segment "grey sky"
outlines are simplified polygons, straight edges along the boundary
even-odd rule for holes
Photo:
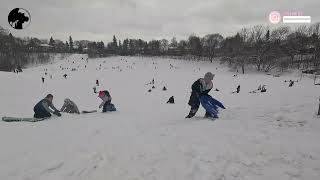
[[[191,34],[202,36],[209,33],[220,33],[224,36],[234,34],[243,27],[258,24],[266,24],[272,26],[268,20],[268,14],[275,9],[281,13],[286,12],[301,12],[312,17],[312,22],[320,22],[320,16],[319,10],[320,6],[320,0],[227,0],[0,0],[0,26],[10,30],[14,35],[22,37],[28,36],[48,39],[51,36],[65,41],[70,34],[76,40],[84,39],[108,42],[112,39],[112,35],[115,35],[122,40],[127,37],[130,38],[142,38],[146,40],[166,38],[170,39],[174,36],[179,39],[186,38]],[[23,30],[15,30],[11,28],[7,21],[7,15],[14,7],[21,7],[27,9],[31,13],[32,21],[28,28]]]

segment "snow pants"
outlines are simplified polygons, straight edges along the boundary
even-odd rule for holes
[[[44,118],[51,117],[51,114],[48,112],[43,108],[34,108],[34,118]]]
[[[195,115],[197,112],[199,108],[200,104],[199,95],[194,91],[192,91],[190,97],[190,98],[188,103],[191,107],[189,114],[187,117],[187,118],[191,118],[191,117],[195,116]],[[209,117],[211,116],[210,113],[209,113],[206,111],[205,117]]]

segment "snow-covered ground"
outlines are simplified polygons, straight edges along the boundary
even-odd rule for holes
[[[314,80],[304,77],[290,89],[284,80],[300,80],[299,76],[292,75],[282,76],[277,78],[263,74],[246,74],[233,77],[233,73],[217,64],[155,58],[129,57],[115,57],[99,59],[89,59],[89,63],[81,59],[82,55],[73,55],[64,60],[40,67],[30,68],[19,74],[0,72],[0,116],[33,117],[33,106],[48,93],[54,94],[54,103],[57,108],[61,108],[64,98],[68,97],[78,105],[80,110],[97,110],[100,102],[93,90],[97,78],[100,82],[99,90],[109,89],[118,111],[110,113],[97,113],[76,115],[64,114],[60,117],[54,117],[49,120],[34,123],[22,122],[0,122],[0,180],[7,180],[161,180],[268,180],[272,179],[285,180],[320,180],[320,118],[316,117],[320,87],[312,85]],[[208,70],[216,74],[213,83],[220,91],[210,91],[211,95],[224,103],[227,109],[220,111],[220,119],[213,121],[203,118],[204,110],[201,108],[194,119],[184,119],[189,111],[188,101],[193,81],[203,76]],[[259,84],[267,84],[267,93],[252,94],[247,92],[257,89]],[[155,88],[151,93],[147,92],[152,86],[146,84],[155,78]],[[170,96],[175,96],[176,104],[165,104]],[[242,91],[238,94],[231,94],[240,83]],[[67,79],[62,78],[63,73],[68,73]],[[61,70],[59,66],[68,67],[68,70]],[[41,81],[42,76],[46,77],[44,85]],[[163,86],[167,87],[169,91],[162,91]],[[48,75],[43,74],[47,67]],[[176,68],[170,69],[170,63]],[[76,67],[77,71],[69,71]]]

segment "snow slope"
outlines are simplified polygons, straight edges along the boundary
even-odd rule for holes
[[[14,116],[31,117],[33,113],[33,106],[48,93],[53,93],[55,106],[60,109],[64,98],[68,97],[78,105],[80,110],[97,110],[100,102],[93,90],[96,78],[101,82],[98,90],[109,89],[118,112],[106,113],[98,113],[77,115],[67,114],[37,123],[19,122],[14,123],[0,122],[0,180],[104,180],[108,179],[119,180],[224,180],[243,179],[248,180],[293,179],[315,180],[320,178],[320,118],[316,117],[320,87],[313,86],[313,80],[305,77],[291,88],[283,80],[300,80],[299,76],[291,75],[276,78],[262,74],[240,74],[236,77],[224,67],[206,62],[195,62],[155,58],[131,57],[115,57],[96,59],[90,59],[87,64],[85,55],[73,55],[64,60],[40,67],[30,68],[19,74],[0,72],[0,116]],[[220,91],[210,91],[211,95],[224,103],[227,109],[220,111],[220,119],[212,121],[203,118],[204,110],[200,109],[194,119],[184,119],[189,111],[188,101],[191,83],[208,71],[215,73],[214,84]],[[269,92],[252,94],[248,92],[256,89],[259,84],[266,84]],[[148,92],[152,85],[145,85],[155,77],[155,88]],[[174,96],[176,104],[165,104],[170,96]],[[242,91],[238,94],[231,94],[240,83]],[[63,73],[69,74],[67,80],[62,77]],[[161,90],[164,85],[168,88],[168,92]],[[40,82],[42,76],[46,78],[45,83]],[[44,69],[48,69],[48,75],[44,76]],[[60,66],[70,68],[61,71]],[[78,71],[69,71],[76,67]],[[169,69],[171,63],[175,68]]]

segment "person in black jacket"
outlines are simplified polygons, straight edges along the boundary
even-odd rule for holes
[[[209,93],[213,86],[212,81],[215,75],[210,72],[207,72],[204,77],[199,79],[192,84],[192,90],[190,98],[188,103],[191,107],[189,114],[185,117],[187,118],[191,118],[195,115],[199,108],[200,104],[199,96],[206,95]],[[210,113],[206,112],[205,116],[208,117],[210,117]]]
[[[45,98],[38,102],[34,107],[34,117],[37,118],[44,118],[51,117],[51,113],[57,115],[57,116],[61,116],[61,115],[57,109],[55,107],[52,102],[53,98],[53,96],[52,94],[48,94]]]

